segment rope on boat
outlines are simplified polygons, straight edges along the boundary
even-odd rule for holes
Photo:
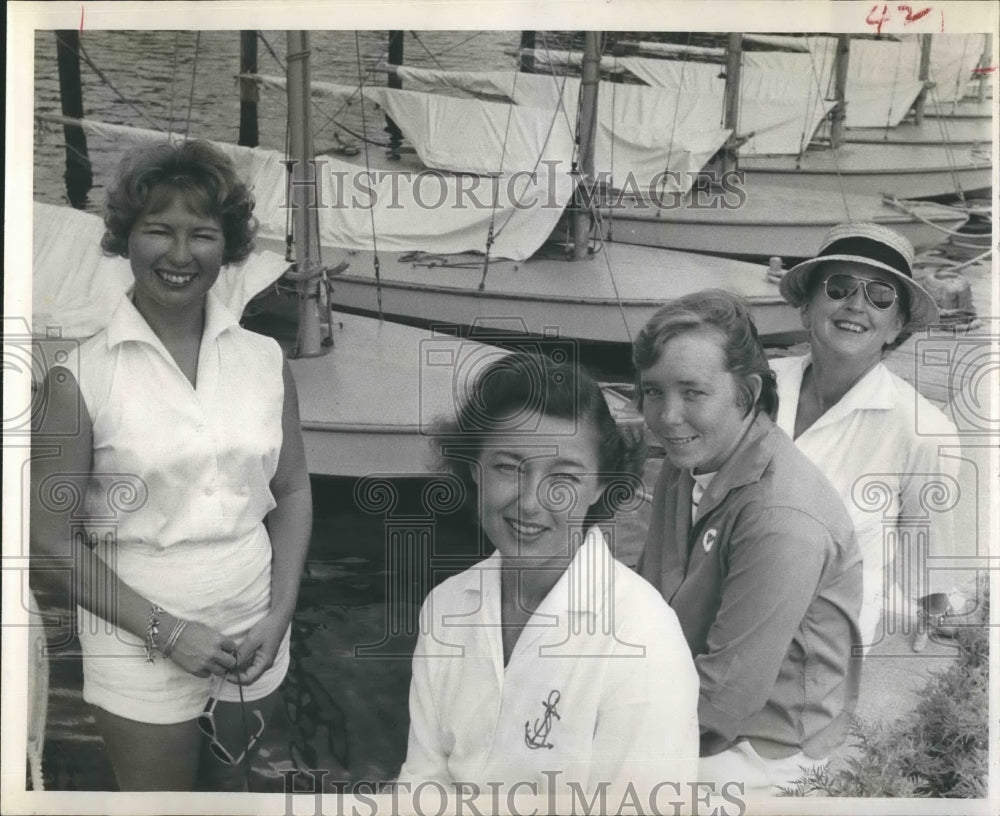
[[[374,257],[373,262],[375,277],[378,314],[379,320],[383,320],[382,305],[382,293],[380,273],[380,261],[377,246],[377,237],[374,213],[374,207],[368,207],[371,225]],[[367,133],[364,98],[364,81],[361,62],[360,40],[359,33],[355,30],[355,40],[361,104],[362,130]],[[370,159],[367,141],[364,150],[366,171],[371,178]]]
[[[493,178],[493,198],[484,254],[481,278],[477,290],[481,292],[485,290],[485,280],[489,269],[490,251],[495,239],[495,229],[496,215],[499,202],[499,181],[502,175],[508,142],[516,89],[519,72],[515,71],[508,107],[498,172]]]
[[[919,213],[906,203],[892,195],[883,194],[882,199],[884,203],[945,234],[952,236],[966,235],[966,233],[940,226]]]

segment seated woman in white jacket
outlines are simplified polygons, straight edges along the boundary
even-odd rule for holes
[[[644,811],[678,797],[696,777],[698,750],[698,677],[676,617],[657,591],[612,556],[606,539],[614,522],[603,531],[589,523],[611,494],[628,482],[623,469],[630,451],[593,379],[574,363],[557,363],[545,356],[519,352],[489,364],[477,378],[455,424],[436,438],[443,461],[463,480],[478,505],[482,535],[496,551],[489,558],[433,589],[422,607],[409,701],[410,727],[407,756],[398,780],[412,793],[421,783],[433,782],[446,793],[478,791],[507,803],[507,795],[583,797],[616,809],[620,796],[635,794]]]

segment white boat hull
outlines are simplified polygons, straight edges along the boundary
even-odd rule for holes
[[[684,198],[685,206],[662,209],[630,199],[604,214],[605,237],[617,242],[731,256],[768,258],[775,255],[785,259],[810,257],[819,246],[825,233],[836,224],[849,220],[878,222],[894,228],[906,236],[917,249],[926,249],[942,243],[949,236],[941,229],[954,230],[966,222],[967,216],[963,211],[930,202],[915,201],[902,204],[932,223],[920,220],[878,198],[785,187],[748,187],[745,201],[736,209],[692,207],[689,195]]]
[[[740,167],[747,172],[748,184],[791,186],[800,189],[834,191],[862,195],[891,194],[898,198],[918,198],[951,195],[961,190],[967,193],[990,188],[993,180],[993,170],[988,152],[968,147],[950,149],[939,145],[889,145],[847,144],[836,150],[810,150],[801,156],[768,156],[740,157]]]
[[[767,279],[765,266],[736,260],[608,242],[604,251],[582,261],[532,259],[525,262],[491,261],[483,289],[479,289],[483,263],[481,255],[437,256],[423,260],[401,253],[380,253],[380,282],[376,284],[372,253],[324,249],[324,262],[332,265],[347,259],[351,267],[333,280],[334,306],[372,315],[379,310],[378,295],[380,289],[382,314],[425,324],[446,324],[593,341],[630,344],[646,321],[666,301],[704,288],[717,287],[732,291],[748,301],[761,334],[767,338],[802,331],[798,313],[781,299],[777,285]]]

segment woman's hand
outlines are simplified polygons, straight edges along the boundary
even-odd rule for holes
[[[183,630],[170,651],[169,658],[186,671],[198,677],[207,677],[214,674],[222,676],[236,668],[237,643],[233,638],[226,636],[214,629],[196,621],[187,621]],[[166,615],[160,626],[159,645],[168,638],[176,620],[173,616]]]
[[[239,662],[236,679],[244,685],[251,684],[273,665],[283,637],[289,623],[276,615],[269,614],[251,628],[238,647]]]

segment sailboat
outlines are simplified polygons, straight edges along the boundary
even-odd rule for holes
[[[606,183],[609,188],[602,207],[603,236],[611,241],[739,257],[796,259],[810,255],[830,227],[844,220],[876,221],[900,230],[918,248],[929,248],[943,241],[968,218],[964,211],[928,202],[900,201],[895,196],[854,194],[840,190],[791,189],[750,174],[738,175],[723,167],[704,175],[715,181],[714,189],[670,190],[638,190],[630,188],[621,169]],[[774,71],[761,62],[760,52],[750,52],[752,75],[741,79],[738,38],[729,53],[734,59],[721,77],[718,66],[616,56],[609,67],[630,73],[656,85],[602,83],[601,97],[612,102],[602,110],[602,127],[612,155],[617,137],[626,148],[635,129],[656,128],[683,145],[693,132],[711,133],[717,129],[722,107],[726,109],[725,133],[740,132],[725,149],[742,157],[760,152],[797,156],[833,105],[815,93],[805,105],[788,101],[791,89],[773,84]],[[538,105],[555,83],[548,75],[432,70],[390,65],[388,70],[403,79],[409,93],[465,93],[508,98],[523,106]],[[531,50],[536,67],[579,65],[571,52]],[[655,116],[645,121],[640,114],[654,110]],[[727,188],[719,195],[719,179]]]
[[[764,337],[785,337],[800,330],[799,316],[782,301],[764,266],[683,252],[604,242],[590,237],[591,201],[585,201],[576,183],[581,173],[539,173],[541,206],[524,208],[510,193],[510,185],[543,162],[566,164],[574,145],[563,128],[552,127],[516,105],[465,106],[465,117],[431,118],[429,123],[468,134],[439,149],[446,165],[434,170],[433,183],[446,192],[441,199],[451,203],[471,178],[485,179],[486,201],[493,186],[492,207],[420,207],[417,192],[396,182],[406,170],[395,173],[380,166],[379,186],[369,181],[377,200],[360,213],[337,202],[318,211],[325,252],[350,265],[333,282],[331,299],[338,307],[413,321],[477,327],[499,332],[515,331],[541,337],[557,336],[627,344],[663,301],[710,286],[724,287],[746,298]],[[372,166],[325,156],[324,178],[353,179],[376,171]],[[589,70],[580,86],[597,109],[598,35],[590,31],[587,36]],[[591,115],[589,136],[581,134],[578,167],[592,166],[597,118]],[[567,208],[571,219],[564,246],[543,246]],[[389,110],[394,121],[401,124],[411,100],[403,94],[383,96],[397,105]],[[455,168],[456,154],[486,141],[497,149],[477,149],[467,165]],[[522,152],[511,158],[517,139],[536,153]],[[365,235],[369,216],[377,227]],[[593,190],[593,173],[585,181],[586,189]],[[283,231],[276,228],[272,239],[280,242]],[[364,89],[362,101],[374,90]],[[426,115],[421,107],[413,118]]]
[[[435,422],[453,416],[455,401],[479,365],[504,352],[494,346],[368,317],[329,312],[321,293],[327,273],[318,256],[315,210],[297,207],[294,269],[281,254],[258,248],[245,263],[224,268],[216,287],[229,309],[239,315],[255,293],[274,284],[281,276],[294,278],[298,311],[297,338],[278,338],[289,353],[289,364],[296,382],[308,469],[312,474],[345,476],[384,475],[422,475],[432,469],[426,437]],[[98,247],[104,224],[99,217],[71,208],[36,203],[34,220],[32,329],[47,353],[33,355],[32,360],[51,360],[102,328],[132,278],[127,260],[103,256]],[[306,32],[288,32],[288,52],[299,56],[288,64],[289,107],[298,169],[311,157],[311,126],[309,120],[309,50]],[[91,133],[123,135],[131,129],[88,126]],[[615,412],[628,411],[627,398],[609,393]],[[161,132],[139,133],[139,140],[168,138]],[[259,200],[258,213],[267,218]]]
[[[756,71],[765,96],[757,97],[741,87],[744,133],[756,129],[748,117],[766,116],[767,109],[776,103],[776,95],[765,90],[772,81],[782,91],[778,96],[794,95],[807,118],[801,128],[804,140],[791,154],[751,139],[739,148],[739,167],[747,172],[747,186],[753,188],[756,184],[789,186],[798,191],[806,190],[872,196],[890,194],[897,199],[936,197],[990,188],[993,173],[989,153],[974,144],[893,144],[884,139],[876,144],[839,144],[836,149],[809,144],[814,129],[810,116],[821,95],[816,90],[825,87],[835,73],[839,78],[836,115],[849,127],[879,127],[885,125],[887,112],[895,111],[893,123],[895,127],[923,88],[923,81],[893,77],[879,82],[860,82],[856,72],[849,77],[848,39],[844,34],[836,61],[832,57],[833,46],[823,38],[824,56],[810,53],[747,52],[748,69]],[[718,97],[722,94],[719,66],[710,63],[676,62],[645,57],[618,57],[614,63],[651,86],[670,88],[681,82],[705,89],[714,81]],[[884,43],[861,41],[865,57],[877,51]],[[849,78],[854,86],[842,119]],[[564,58],[557,53],[549,58],[558,64]],[[803,38],[786,38],[801,46]]]

